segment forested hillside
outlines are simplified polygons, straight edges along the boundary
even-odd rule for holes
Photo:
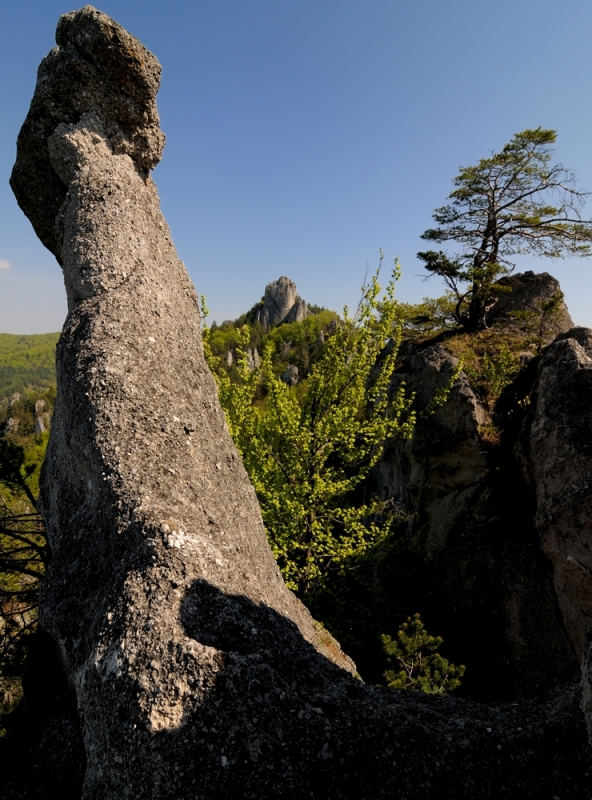
[[[0,402],[15,393],[20,393],[27,388],[39,391],[48,389],[55,384],[55,348],[60,333],[26,335],[0,334]]]

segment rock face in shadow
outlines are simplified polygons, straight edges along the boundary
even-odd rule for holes
[[[405,536],[418,556],[412,568],[417,574],[410,591],[407,581],[382,587],[393,606],[406,607],[410,613],[420,610],[427,627],[441,634],[454,662],[468,665],[461,690],[470,697],[490,701],[528,698],[577,678],[580,669],[561,614],[553,582],[552,568],[541,547],[535,526],[536,494],[525,480],[509,444],[492,449],[483,441],[481,427],[491,420],[461,371],[444,405],[425,415],[434,394],[448,386],[458,362],[441,343],[425,348],[411,345],[392,382],[397,387],[402,380],[410,391],[416,393],[415,406],[420,415],[411,441],[395,441],[385,452],[374,471],[371,486],[384,499],[391,498],[410,515]],[[399,597],[399,585],[404,587],[405,597]]]
[[[534,521],[543,552],[552,565],[553,581],[566,630],[582,668],[583,698],[592,743],[592,674],[590,645],[592,628],[592,412],[592,330],[576,327],[564,333],[544,352],[537,366],[537,378],[530,396],[530,409],[517,450],[526,476],[536,495],[536,515]]]
[[[438,630],[458,660],[470,665],[462,687],[471,696],[494,700],[492,676],[497,675],[498,700],[533,696],[576,677],[585,663],[587,632],[592,626],[592,492],[592,330],[574,326],[557,337],[506,390],[499,405],[500,421],[506,425],[501,442],[489,446],[479,430],[490,419],[472,391],[465,374],[461,372],[445,404],[432,415],[420,416],[412,440],[393,443],[374,470],[373,485],[384,499],[391,498],[410,513],[407,535],[420,554],[422,580],[417,600],[429,627]],[[448,383],[457,362],[441,344],[425,348],[411,345],[394,378],[395,386],[402,381],[416,394],[416,407],[425,411],[432,395]]]
[[[40,623],[57,644],[64,676],[75,694],[85,752],[83,799],[259,797],[472,798],[477,794],[508,798],[587,797],[590,759],[577,687],[564,688],[540,703],[494,707],[370,688],[355,678],[353,665],[284,585],[268,545],[255,495],[231,440],[202,351],[196,293],[174,249],[149,172],[163,147],[155,107],[159,69],[154,57],[110,18],[88,6],[60,19],[57,48],[44,60],[31,109],[20,136],[12,186],[38,233],[62,263],[70,309],[57,350],[58,393],[49,448],[41,479],[41,503],[52,554],[41,597]],[[55,778],[49,770],[44,783],[27,787],[26,775],[4,797],[56,797]],[[54,717],[44,731],[57,731]]]
[[[543,355],[538,365],[538,376],[531,398],[533,409],[523,438],[523,454],[527,476],[536,494],[536,510],[535,523],[543,551],[552,565],[554,585],[568,634],[581,662],[586,644],[586,632],[592,625],[592,412],[592,349],[587,350],[568,333],[563,340],[555,342]]]

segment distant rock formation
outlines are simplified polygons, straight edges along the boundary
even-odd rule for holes
[[[252,371],[259,368],[261,366],[261,362],[259,353],[257,347],[247,348],[247,360],[248,368]]]
[[[265,329],[276,326],[282,323],[299,322],[306,318],[308,314],[307,303],[297,295],[296,284],[287,277],[283,276],[268,284],[265,290],[262,307],[258,310],[255,318]]]
[[[294,386],[298,383],[299,377],[299,371],[296,365],[288,364],[280,379],[285,383],[290,386]]]
[[[9,417],[6,422],[4,432],[5,434],[12,433],[16,432],[20,423],[20,419],[15,417]]]
[[[259,368],[261,364],[260,356],[257,347],[247,348],[246,355],[248,368],[252,371]],[[226,366],[229,368],[233,366],[235,359],[234,352],[230,349],[226,352],[225,359]]]
[[[22,725],[35,744],[16,743],[0,779],[13,782],[3,797],[80,797],[73,779],[84,773],[82,799],[211,797],[274,798],[324,797],[473,799],[478,794],[524,800],[559,795],[585,798],[591,761],[576,689],[564,687],[544,702],[495,707],[364,686],[355,676],[353,664],[284,585],[268,544],[256,498],[231,439],[201,347],[197,295],[172,244],[148,170],[157,163],[163,144],[154,102],[160,74],[158,62],[140,43],[105,15],[88,6],[60,18],[56,47],[42,63],[30,112],[20,135],[12,186],[38,233],[63,266],[70,310],[57,349],[58,393],[48,451],[41,478],[41,505],[52,553],[41,596],[40,623],[58,645],[59,661],[48,658],[28,696],[46,704],[35,725]],[[30,768],[10,773],[10,766],[25,762]]]

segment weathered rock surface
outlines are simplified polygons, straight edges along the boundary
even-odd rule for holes
[[[480,434],[480,428],[488,419],[462,372],[445,405],[426,418],[421,416],[411,441],[393,443],[376,467],[373,485],[385,499],[391,497],[410,512],[409,536],[420,549],[425,576],[421,588],[423,615],[443,635],[459,659],[471,664],[464,686],[472,695],[471,671],[481,687],[488,686],[486,669],[495,670],[508,696],[530,696],[575,677],[583,664],[586,707],[591,714],[590,664],[585,661],[587,633],[592,626],[592,330],[574,326],[560,334],[508,388],[505,413],[509,414],[502,444],[490,448]],[[456,361],[441,344],[422,349],[413,345],[394,378],[395,386],[402,381],[415,393],[418,411],[426,408],[431,396],[448,383]],[[544,284],[559,292],[558,283],[544,275]],[[497,642],[494,655],[487,651],[492,638]],[[470,641],[462,642],[465,630],[472,629]]]
[[[564,301],[559,282],[548,273],[527,272],[503,277],[497,282],[508,290],[499,294],[496,302],[489,314],[489,320],[505,326],[513,324],[522,328],[530,328],[531,333],[540,337],[543,343],[548,344],[560,333],[568,330],[574,326]]]
[[[12,187],[39,235],[63,264],[70,311],[58,346],[58,391],[49,449],[42,476],[41,502],[52,554],[41,597],[41,625],[57,641],[65,680],[75,693],[85,754],[83,799],[122,798],[289,797],[514,798],[588,797],[590,760],[577,689],[561,689],[545,701],[495,707],[364,687],[352,674],[353,665],[284,586],[266,540],[256,498],[230,438],[201,349],[197,294],[176,254],[148,171],[163,147],[154,104],[159,70],[155,59],[113,21],[89,6],[62,18],[58,27],[58,46],[43,63],[31,109],[20,137]],[[37,731],[33,752],[42,752],[41,739],[63,739],[63,752],[76,754],[76,727],[55,708]],[[3,797],[56,797],[58,779],[73,763],[67,760],[35,783],[22,776]]]
[[[249,369],[252,371],[259,368],[261,365],[261,361],[259,353],[257,347],[247,348],[247,361]]]
[[[426,417],[425,412],[435,394],[447,386],[458,362],[441,343],[422,349],[411,344],[393,380],[395,387],[404,381],[409,391],[416,393],[415,406],[420,415],[411,441],[395,441],[385,452],[374,471],[371,486],[385,500],[390,498],[410,515],[406,537],[418,555],[416,562],[404,570],[417,574],[415,581],[383,579],[383,590],[394,606],[406,608],[408,614],[420,610],[426,626],[442,635],[454,662],[468,665],[462,688],[469,696],[484,700],[526,698],[577,678],[579,666],[558,605],[549,563],[542,551],[534,521],[536,498],[507,447],[489,448],[481,436],[481,427],[490,420],[462,371],[444,404]]]
[[[267,285],[262,306],[257,313],[256,320],[265,328],[273,327],[282,323],[297,322],[302,321],[309,314],[306,302],[297,295],[296,284],[287,277],[283,276]]]
[[[296,365],[289,364],[282,375],[281,380],[289,386],[293,386],[297,385],[299,378],[299,371]]]
[[[552,564],[554,584],[566,628],[579,660],[583,658],[587,631],[592,625],[592,347],[592,331],[579,328],[561,338],[546,350],[539,362],[537,381],[531,395],[532,413],[524,437],[523,456],[527,474],[536,494],[536,510],[535,523],[544,553]]]

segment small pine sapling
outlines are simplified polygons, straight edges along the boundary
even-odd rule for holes
[[[430,635],[424,626],[418,613],[402,624],[395,640],[387,635],[382,635],[383,649],[389,666],[384,675],[389,688],[418,691],[430,694],[446,694],[459,687],[466,668],[462,665],[454,666],[437,652],[443,641],[441,637]]]

